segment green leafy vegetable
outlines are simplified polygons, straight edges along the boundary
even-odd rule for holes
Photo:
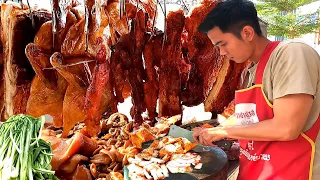
[[[12,116],[5,122],[0,126],[0,142],[1,146],[0,151],[0,180],[57,180],[56,176],[54,175],[55,171],[51,171],[51,167],[50,163],[53,155],[52,152],[51,144],[46,142],[41,139],[41,131],[43,127],[45,121],[45,117],[34,118],[30,116],[21,114]]]

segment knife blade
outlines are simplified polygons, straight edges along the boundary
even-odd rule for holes
[[[184,137],[188,139],[189,141],[194,142],[195,142],[192,136],[193,132],[175,125],[171,125],[170,128],[168,135],[170,136],[177,137]],[[223,140],[212,142],[215,145],[226,150],[229,150],[231,148],[232,144],[232,142],[228,140],[224,140],[223,138]],[[195,152],[197,150],[201,150],[209,148],[203,145],[199,144],[194,148]]]

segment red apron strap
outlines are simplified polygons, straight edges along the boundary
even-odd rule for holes
[[[270,42],[267,46],[262,55],[257,68],[256,73],[256,77],[255,84],[262,84],[262,80],[265,67],[269,59],[271,54],[276,47],[277,47],[280,42],[281,41],[273,41],[275,42]]]

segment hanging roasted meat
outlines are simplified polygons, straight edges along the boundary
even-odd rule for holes
[[[25,48],[27,44],[33,41],[36,31],[31,24],[37,23],[34,27],[40,27],[42,23],[46,21],[47,16],[38,16],[36,12],[34,15],[37,21],[33,23],[29,16],[30,11],[25,6],[21,8],[20,4],[14,3],[3,3],[1,6],[1,39],[3,47],[4,75],[5,90],[4,91],[5,115],[5,119],[12,115],[26,112],[27,101],[30,93],[31,82],[34,76],[34,72],[25,54]],[[42,13],[37,13],[39,15]]]
[[[219,58],[218,50],[214,48],[210,41],[205,47],[199,49],[196,55],[190,60],[191,66],[191,70],[189,75],[189,79],[187,83],[186,89],[182,92],[182,101],[184,105],[189,106],[194,106],[198,105],[204,101],[208,94],[212,86],[216,81],[217,76],[222,66],[224,58]]]
[[[53,53],[55,51],[53,47],[54,46],[53,42],[55,42],[55,47],[59,52],[63,41],[65,41],[67,33],[70,31],[70,27],[77,23],[77,22],[81,20],[81,16],[78,11],[77,11],[73,8],[72,7],[70,11],[64,12],[66,15],[65,23],[64,27],[58,26],[56,30],[56,31],[60,32],[54,35],[54,34],[52,30],[53,28],[53,24],[63,24],[63,22],[59,22],[59,19],[54,19],[46,22],[42,24],[42,25],[37,32],[37,33],[34,39],[34,43],[38,46],[43,50],[45,50],[49,53]]]
[[[32,82],[30,96],[28,100],[27,107],[27,114],[29,114],[36,117],[45,114],[50,114],[53,118],[54,126],[59,127],[63,127],[63,106],[66,90],[68,85],[66,80],[54,69],[50,63],[50,57],[54,51],[54,47],[59,50],[61,45],[61,41],[65,38],[67,31],[73,23],[74,24],[77,20],[77,16],[66,8],[57,10],[65,10],[64,14],[65,14],[64,20],[63,17],[57,18],[52,21],[48,21],[41,26],[34,39],[34,44],[32,43],[28,44],[25,51],[31,65],[36,74]],[[52,33],[53,24],[58,26],[54,29],[59,33],[57,34]],[[55,45],[53,41],[55,37]],[[35,18],[34,21],[38,21]],[[62,15],[58,13],[59,16]]]
[[[221,68],[223,59],[219,58],[219,53],[217,49],[215,49],[207,35],[202,34],[196,29],[199,25],[204,19],[207,13],[209,13],[216,5],[218,1],[204,0],[200,5],[192,10],[190,15],[186,19],[185,27],[187,32],[187,50],[186,57],[190,60],[191,68],[188,81],[185,88],[182,93],[182,103],[187,106],[194,106],[198,105],[204,101],[209,92],[212,85],[216,80],[217,74]]]
[[[120,56],[123,61],[124,68],[128,71],[128,76],[129,82],[131,86],[132,92],[131,97],[132,95],[132,102],[133,106],[131,110],[131,115],[135,121],[140,125],[143,121],[141,114],[145,111],[146,108],[144,102],[144,97],[143,82],[146,78],[145,70],[143,66],[142,53],[144,49],[146,41],[146,33],[145,35],[146,27],[146,22],[147,18],[143,10],[139,10],[136,15],[134,19],[132,19],[131,24],[131,29],[129,35],[122,36],[120,44],[122,50],[120,50]]]
[[[62,1],[64,2],[57,0],[50,0],[52,8],[52,27],[53,43],[53,47],[54,51],[59,52],[66,35],[70,27],[74,22],[70,20],[69,20],[68,16],[72,16],[70,10],[72,6],[72,1]]]
[[[107,43],[109,41],[104,34],[104,31],[109,24],[109,21],[107,21],[107,14],[104,10],[104,8],[97,6],[96,2],[91,0],[87,0],[85,3],[86,10],[87,8],[86,18],[89,18],[88,30],[86,47],[86,52],[89,56],[93,56],[96,62],[90,84],[87,90],[86,94],[85,105],[86,117],[85,122],[87,130],[87,134],[91,136],[96,136],[100,131],[100,121],[102,114],[107,111],[106,106],[110,108],[112,112],[117,112],[117,102],[114,95],[113,88],[111,84],[110,75],[110,63],[111,51]],[[91,11],[94,5],[97,11]],[[97,13],[95,12],[99,12],[101,16],[97,18]],[[109,101],[104,100],[104,96],[108,98]],[[99,22],[100,18],[104,19]],[[86,33],[86,25],[85,27],[85,35]],[[103,110],[101,113],[101,109]]]
[[[191,65],[190,60],[188,56],[188,34],[186,30],[185,29],[182,33],[181,37],[182,49],[183,58],[182,61],[180,68],[181,80],[181,87],[182,91],[186,89],[188,81],[189,81],[189,77],[192,66]]]
[[[213,112],[215,114],[219,114],[223,113],[225,109],[228,105],[234,98],[234,92],[240,88],[240,79],[241,73],[244,69],[247,64],[248,63],[244,63],[238,64],[233,61],[224,58],[222,67],[218,73],[215,84],[213,86],[208,96],[204,102],[205,111],[209,112]],[[233,107],[234,109],[234,106],[230,106]],[[224,57],[219,57],[222,58]]]
[[[31,86],[30,95],[28,99],[26,113],[32,116],[37,117],[41,116],[45,114],[49,114],[53,117],[54,121],[54,126],[59,127],[63,126],[63,115],[62,117],[63,102],[67,85],[67,83],[63,77],[57,73],[57,71],[53,69],[45,69],[52,67],[50,63],[50,55],[47,54],[35,44],[31,43],[26,46],[26,55],[34,70],[36,74],[32,82]]]
[[[110,0],[109,2],[108,0],[108,5],[103,7],[108,15],[109,19],[110,28],[112,28],[119,36],[119,37],[114,33],[110,34],[111,36],[117,36],[113,39],[120,39],[118,38],[122,36],[128,34],[129,34],[129,28],[128,19],[130,14],[134,15],[136,11],[135,10],[135,9],[131,3],[126,3],[125,5],[125,9],[122,9],[126,11],[127,12],[122,12],[121,11],[122,15],[121,17],[120,10],[120,0]],[[129,11],[135,11],[135,12],[131,12]],[[131,7],[131,8],[129,7],[130,5]]]
[[[84,32],[85,26],[85,19],[81,19],[80,21],[75,24],[72,25],[66,35],[66,37],[61,47],[61,52],[65,57],[78,56],[85,55],[86,53],[86,36]]]
[[[109,105],[111,109],[112,112],[117,112],[117,103],[118,102],[114,101],[114,96],[111,97],[111,101],[109,101],[109,104],[105,104],[103,97],[103,95],[105,91],[106,88],[107,90],[107,85],[110,81],[110,66],[108,60],[104,60],[106,61],[102,63],[97,63],[94,69],[94,73],[89,87],[86,94],[86,99],[85,103],[86,115],[85,123],[87,130],[88,135],[92,136],[96,136],[100,131],[100,121],[102,117],[102,113],[104,113],[100,111],[101,107],[101,104]],[[108,110],[103,108],[104,112]],[[111,95],[114,92],[112,91]]]
[[[32,81],[27,107],[27,113],[36,116],[43,114],[51,114],[54,118],[54,126],[58,127],[63,126],[62,136],[70,139],[57,138],[56,134],[52,137],[43,137],[52,144],[54,156],[51,167],[60,175],[67,179],[111,178],[113,173],[107,174],[111,171],[118,171],[119,176],[124,164],[128,163],[128,159],[138,153],[142,141],[156,138],[155,134],[164,135],[168,130],[168,124],[179,123],[182,111],[182,105],[194,106],[204,102],[205,110],[216,113],[220,113],[224,110],[230,114],[234,108],[230,102],[233,98],[234,90],[238,88],[239,77],[244,65],[235,63],[219,55],[218,49],[214,48],[207,36],[199,33],[197,27],[207,13],[216,6],[216,1],[208,0],[203,1],[200,6],[193,10],[191,15],[186,18],[182,10],[168,13],[165,32],[156,31],[153,26],[156,8],[155,1],[125,0],[85,0],[80,3],[69,1],[52,0],[53,20],[45,23],[41,26],[34,26],[38,31],[33,43],[23,47],[31,65],[36,74]],[[111,116],[106,124],[102,119],[118,111],[117,105],[131,95],[133,106],[130,113],[134,122],[128,123],[128,119]],[[13,36],[13,26],[4,27],[7,36],[1,38],[9,42],[7,37]],[[130,135],[131,130],[141,128],[133,135],[139,135],[135,138]],[[146,124],[157,120],[152,128]],[[6,20],[1,20],[10,25],[14,24]],[[15,47],[14,43],[3,47]],[[110,126],[109,120],[112,120],[114,127]],[[128,138],[139,140],[131,142]],[[133,144],[138,147],[130,148]],[[124,121],[129,124],[123,126]],[[73,134],[76,130],[80,132]],[[146,111],[148,116],[144,116]]]
[[[157,2],[159,1],[149,0],[133,0],[134,3],[136,7],[138,7],[142,9],[148,14],[147,27],[147,31],[153,33],[154,29],[153,29],[156,23],[157,13]]]
[[[55,51],[58,52],[63,51],[64,45],[69,38],[67,37],[71,30],[71,28],[81,21],[81,16],[76,15],[73,11],[68,11],[64,13],[66,13],[66,20],[65,25],[61,27],[59,25],[57,28],[58,34],[53,34],[53,38],[56,38],[52,40],[52,41],[54,48]],[[47,25],[52,27],[55,23],[60,24],[62,24],[57,20],[55,20],[59,22],[54,22],[56,23],[49,22],[52,24],[48,25],[50,24]],[[45,39],[44,41],[46,41]]]
[[[100,53],[104,52],[109,57],[111,52],[108,47],[106,49],[107,43],[107,37],[103,34],[105,29],[109,24],[108,18],[106,12],[105,14],[104,8],[101,8],[100,17],[104,21],[97,22],[96,18],[96,14],[89,13],[85,18],[81,18],[77,23],[72,25],[67,33],[61,48],[62,55],[66,57],[75,56],[89,56],[95,58]],[[91,18],[87,21],[91,22],[87,25],[86,18]],[[92,8],[90,4],[89,9]]]
[[[65,93],[63,103],[63,113],[62,111],[63,119],[63,137],[66,137],[71,129],[75,126],[74,125],[85,120],[85,112],[84,108],[85,98],[86,91],[89,84],[89,81],[85,69],[84,64],[75,65],[71,66],[64,67],[68,64],[78,63],[82,61],[89,61],[92,59],[85,57],[74,58],[68,59],[64,59],[61,53],[56,52],[51,56],[50,61],[52,66],[56,68],[57,72],[68,82],[68,86]],[[92,65],[92,62],[88,64]]]
[[[228,61],[219,55],[218,49],[214,48],[207,36],[199,33],[196,28],[209,11],[215,7],[218,1],[204,0],[186,19],[183,11],[170,12],[166,19],[166,28],[164,32],[157,31],[153,27],[157,9],[156,2],[150,0],[144,1],[112,0],[108,1],[92,0],[85,0],[80,3],[73,1],[66,1],[52,0],[52,21],[47,14],[40,11],[36,13],[21,5],[3,4],[1,13],[3,54],[4,74],[5,102],[0,104],[6,104],[6,114],[21,113],[26,112],[35,116],[43,114],[51,114],[54,118],[54,126],[64,126],[64,137],[68,136],[68,132],[76,123],[84,121],[87,127],[87,135],[94,136],[98,134],[100,121],[102,114],[117,112],[117,104],[124,102],[125,98],[131,96],[133,105],[130,114],[138,126],[145,120],[155,121],[156,117],[173,116],[182,113],[182,105],[194,106],[204,102],[206,110],[217,113],[222,112],[232,99],[232,91],[237,88],[238,76],[243,67]],[[38,108],[41,104],[51,104],[44,107]],[[16,31],[17,27],[23,31]],[[23,34],[32,34],[30,37]]]
[[[52,21],[47,21],[49,22],[44,23],[40,28],[35,37],[33,43],[39,47],[39,48],[48,52],[49,54],[53,49],[53,42],[52,27]]]
[[[153,121],[157,115],[157,111],[156,111],[159,89],[159,82],[158,73],[155,69],[160,67],[160,62],[162,57],[161,48],[162,50],[163,38],[163,33],[161,32],[157,32],[147,43],[144,50],[143,55],[145,63],[145,66],[147,77],[144,84],[144,91],[145,95],[144,100],[148,113],[149,119]]]
[[[215,8],[217,4],[220,0],[213,0],[215,1],[209,0],[202,0],[198,6],[191,10],[189,15],[186,17],[185,28],[187,32],[187,40],[188,56],[191,60],[195,55],[196,57],[196,53],[206,45],[209,44],[210,40],[205,34],[201,34],[197,29],[200,24],[205,18],[208,13],[213,9]]]
[[[159,116],[173,116],[182,113],[180,95],[181,97],[181,81],[179,69],[183,57],[182,55],[182,51],[181,34],[183,30],[185,21],[184,12],[182,10],[174,12],[170,12],[168,15],[166,28],[167,38],[164,43],[164,46],[162,50],[163,55],[161,59],[160,65],[159,82]]]
[[[110,61],[111,71],[112,84],[114,85],[115,92],[117,101],[120,103],[123,103],[125,98],[129,97],[131,94],[131,87],[128,78],[128,71],[125,70],[122,59],[119,52],[124,51],[121,47],[120,45],[116,45],[112,53]]]
[[[65,94],[63,104],[63,135],[65,138],[76,123],[85,121],[88,135],[95,136],[100,130],[93,124],[88,124],[97,122],[96,119],[100,122],[100,116],[111,108],[111,112],[117,112],[116,104],[112,95],[113,91],[104,75],[108,73],[107,69],[96,69],[102,66],[95,66],[95,61],[88,57],[80,57],[64,59],[60,53],[54,53],[51,57],[51,63],[56,69],[68,82],[68,87]],[[108,68],[108,64],[104,64],[103,68]]]

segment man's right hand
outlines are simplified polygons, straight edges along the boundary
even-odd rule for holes
[[[192,134],[194,141],[199,143],[199,138],[200,134],[203,129],[204,128],[198,127],[196,127],[192,129],[193,133],[193,136]]]

